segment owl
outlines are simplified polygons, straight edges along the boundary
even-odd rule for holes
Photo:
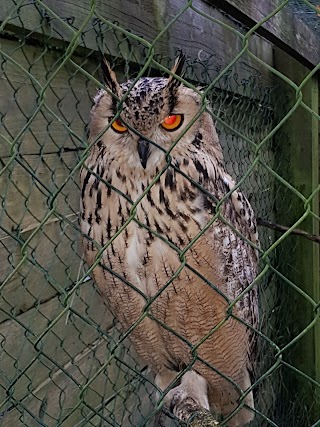
[[[222,419],[231,416],[228,425],[232,427],[245,425],[254,418],[254,399],[250,389],[255,357],[253,328],[257,328],[258,316],[257,288],[251,285],[257,273],[257,256],[258,239],[255,216],[249,202],[226,171],[222,151],[209,107],[199,91],[188,88],[179,81],[183,68],[183,57],[179,56],[169,77],[145,77],[120,84],[106,59],[101,62],[106,88],[99,91],[94,100],[89,128],[89,141],[93,145],[81,171],[81,228],[84,235],[83,244],[84,256],[89,267],[95,264],[92,275],[103,296],[138,354],[148,365],[154,376],[155,383],[165,396],[165,402],[187,394],[200,406],[219,414]]]

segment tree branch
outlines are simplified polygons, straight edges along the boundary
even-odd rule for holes
[[[269,221],[259,218],[257,220],[257,225],[265,227],[278,231],[285,233],[284,232],[288,231],[290,227],[285,226]],[[320,236],[318,235],[311,234],[299,229],[295,229],[293,230],[292,230],[291,234],[296,235],[298,235],[307,239],[315,242],[319,244],[320,244]]]

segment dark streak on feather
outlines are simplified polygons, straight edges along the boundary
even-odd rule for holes
[[[174,174],[172,170],[173,169],[168,169],[166,173],[165,180],[165,187],[169,187],[172,191],[176,189],[176,184],[174,178]]]
[[[156,220],[154,220],[154,223],[157,233],[162,234],[163,232],[163,231]]]
[[[109,240],[111,237],[111,220],[109,215],[107,222],[107,236]]]
[[[203,194],[202,197],[203,204],[205,209],[209,211],[211,214],[215,214],[215,206],[213,202],[210,198]]]
[[[101,209],[102,205],[101,194],[101,189],[98,189],[97,196],[97,209]]]
[[[200,160],[195,159],[194,162],[194,164],[198,172],[203,176],[205,180],[208,180],[209,176],[207,170],[199,161]]]
[[[154,200],[153,202],[150,192],[150,190],[147,194],[147,199],[153,208],[155,205]]]
[[[88,171],[83,182],[82,191],[82,198],[84,198],[85,190],[90,178],[91,174],[92,173]]]

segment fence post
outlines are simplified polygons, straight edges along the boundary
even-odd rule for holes
[[[303,195],[308,198],[319,185],[319,120],[308,111],[300,106],[276,136],[276,156],[279,160],[278,173],[282,176]],[[296,236],[290,236],[281,244],[280,270],[285,276],[304,291],[318,303],[320,299],[319,268],[319,244]],[[320,383],[320,327],[319,322],[303,336],[290,351],[283,354],[284,360],[289,360],[292,365]],[[291,299],[283,302],[285,306],[283,314],[293,313],[298,333],[302,331],[312,320],[315,314],[311,305],[302,297],[298,296],[297,292],[292,289],[289,293]],[[299,85],[311,71],[276,47],[275,52],[275,68]],[[279,197],[280,201],[276,207],[278,223],[290,226],[301,217],[305,210],[302,200],[292,194],[292,202],[290,206],[285,202],[285,197]],[[314,408],[315,414],[319,413],[320,403],[315,404],[314,396],[308,390],[304,377],[297,375],[292,375],[287,384],[288,390],[294,390],[302,395],[304,389],[305,393],[302,400],[307,403],[309,409]],[[317,76],[312,76],[303,88],[303,101],[314,111],[319,115],[319,81]],[[309,233],[319,235],[319,191],[313,195],[311,202],[311,209],[315,216],[309,215],[299,227]],[[290,107],[294,105],[296,92],[283,81],[283,88],[289,96]],[[288,191],[279,184],[279,191]],[[317,397],[320,397],[319,388],[317,386]],[[304,382],[304,387],[299,387],[300,382]],[[279,282],[279,286],[286,286],[283,282]],[[281,164],[281,158],[286,160]]]

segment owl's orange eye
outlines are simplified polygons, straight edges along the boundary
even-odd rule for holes
[[[171,115],[165,118],[165,119],[161,124],[163,128],[169,131],[173,131],[176,130],[182,125],[183,121],[183,115],[178,114],[176,115]]]
[[[116,131],[118,133],[123,133],[127,131],[128,129],[122,122],[119,118],[113,122],[111,126],[115,132]]]

